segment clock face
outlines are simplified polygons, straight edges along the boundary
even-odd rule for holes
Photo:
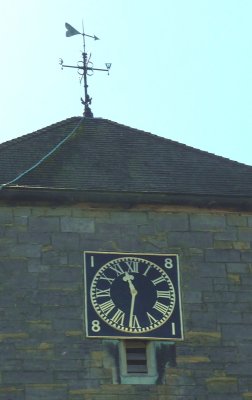
[[[87,336],[118,337],[135,337],[157,338],[156,332],[165,339],[169,336],[176,338],[178,332],[181,337],[181,329],[180,306],[177,259],[177,255],[153,255],[106,253],[85,252],[86,312]]]

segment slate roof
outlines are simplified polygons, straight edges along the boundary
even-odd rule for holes
[[[168,139],[122,125],[105,119],[73,117],[32,133],[4,143],[0,145],[0,180],[2,184],[12,181],[0,191],[0,197],[11,191],[16,194],[29,191],[30,195],[37,191],[51,193],[96,193],[100,195],[110,192],[110,199],[117,193],[121,199],[134,195],[138,200],[165,201],[171,202],[172,198],[185,202],[189,199],[204,199],[203,203],[220,202],[220,199],[240,199],[244,202],[252,202],[252,167],[181,144]],[[14,181],[19,175],[36,164],[66,138],[65,142],[59,145],[57,149],[32,170]],[[87,198],[92,200],[92,196]]]

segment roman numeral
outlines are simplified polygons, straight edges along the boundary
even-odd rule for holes
[[[153,308],[155,309],[164,315],[165,315],[168,309],[168,306],[165,305],[157,301],[154,305]]]
[[[106,274],[102,273],[100,275],[100,279],[102,279],[108,281],[111,285],[114,280],[114,278],[110,278],[105,275]]]
[[[116,272],[117,277],[123,274],[124,272],[122,268],[119,264],[113,264],[115,265],[111,265],[110,268],[111,269]]]
[[[105,290],[97,288],[96,288],[96,297],[108,297],[106,296],[110,297],[110,288],[108,289],[103,289]]]
[[[173,298],[173,292],[171,291],[157,291],[157,297],[167,298],[171,299],[172,296]]]
[[[145,276],[146,276],[151,267],[150,265],[149,265],[143,274]]]
[[[151,314],[147,312],[147,314],[150,324],[153,324],[157,322],[157,321]]]
[[[111,299],[103,303],[99,304],[99,306],[102,312],[106,315],[107,315],[115,308],[115,304],[114,303]]]
[[[91,256],[91,266],[93,269],[94,265],[94,256]]]
[[[125,314],[122,310],[118,309],[114,315],[110,319],[115,323],[119,323],[117,324],[123,325],[124,323]]]
[[[132,261],[127,261],[126,264],[128,267],[128,271],[126,272],[130,273],[128,272],[134,273],[138,273],[139,271],[139,262],[131,260]]]
[[[133,315],[132,318],[132,322],[131,326],[132,324],[131,328],[141,328],[141,327],[137,318],[136,315]]]
[[[165,278],[162,276],[159,277],[153,280],[152,281],[155,286],[159,284],[160,283],[165,281]]]

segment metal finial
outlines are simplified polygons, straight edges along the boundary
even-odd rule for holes
[[[82,22],[83,33],[78,31],[68,23],[65,23],[66,31],[66,36],[69,37],[76,35],[83,35],[83,46],[82,61],[79,61],[78,66],[65,65],[61,58],[59,62],[63,70],[63,67],[76,68],[78,69],[78,73],[81,75],[80,82],[81,82],[83,78],[84,88],[84,98],[85,99],[81,98],[81,102],[84,106],[84,111],[83,115],[86,117],[94,117],[90,107],[92,100],[89,95],[88,92],[87,76],[92,75],[94,71],[105,71],[109,73],[111,67],[111,63],[106,63],[106,69],[94,68],[93,64],[90,60],[91,56],[86,53],[85,44],[85,37],[89,37],[95,40],[100,40],[97,36],[84,33],[84,27]]]

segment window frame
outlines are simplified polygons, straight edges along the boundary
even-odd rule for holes
[[[156,357],[155,344],[151,341],[137,340],[128,340],[120,341],[119,346],[120,373],[121,384],[152,384],[156,383],[158,377],[157,368]],[[147,372],[128,372],[127,353],[127,348],[133,348],[134,346],[138,346],[143,347],[143,343],[146,350],[146,360]]]

